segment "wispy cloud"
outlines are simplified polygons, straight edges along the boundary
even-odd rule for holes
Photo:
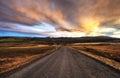
[[[116,35],[118,38],[120,35],[120,33],[115,34],[115,33],[120,31],[120,0],[1,0],[0,3],[0,30],[5,31],[9,31],[14,32],[12,31],[28,33],[41,34],[41,35],[57,37],[64,36],[68,37],[69,36],[73,37],[86,36],[91,36],[104,35],[111,36]],[[108,32],[108,28],[109,29],[112,28],[116,30],[117,31],[114,31]],[[103,29],[104,31],[104,32],[102,31]],[[34,27],[37,26],[39,27]]]

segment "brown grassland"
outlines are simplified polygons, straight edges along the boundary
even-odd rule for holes
[[[54,46],[35,44],[31,43],[33,44],[29,43],[0,43],[0,74],[7,72],[21,66],[30,62],[36,59],[44,56],[49,54],[55,50],[55,47]]]
[[[72,47],[79,50],[81,50],[92,53],[98,55],[109,58],[110,59],[120,62],[120,44],[96,44],[92,45],[77,45]]]

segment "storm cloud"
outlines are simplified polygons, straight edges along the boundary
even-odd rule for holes
[[[15,27],[16,28],[17,27],[17,32],[22,32],[46,35],[47,36],[54,36],[54,37],[59,35],[61,37],[63,33],[70,36],[76,36],[77,34],[77,37],[81,36],[88,36],[107,35],[114,35],[115,32],[119,32],[120,30],[120,0],[0,0],[0,30],[3,31],[3,24],[5,29],[7,30],[9,28],[5,28],[5,27],[9,27],[10,30],[15,31],[16,31]],[[35,32],[34,29],[34,25],[45,26],[47,26],[42,24],[44,23],[49,24],[49,25],[54,27],[55,29],[55,31],[48,31],[44,32],[38,31],[41,29],[37,29],[39,30]],[[16,22],[18,24],[24,24],[28,26],[33,27],[33,29],[28,27],[28,30],[26,27],[21,29],[21,27],[20,26],[15,26]],[[111,29],[111,28],[115,30],[116,31],[108,32],[107,30]],[[103,31],[103,32],[99,30],[102,29]],[[119,36],[119,35],[120,34],[116,35]]]

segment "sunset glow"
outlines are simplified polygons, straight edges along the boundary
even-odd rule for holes
[[[27,35],[27,34],[30,35],[31,34],[32,36],[36,35],[39,37],[43,36],[48,37],[72,37],[91,36],[103,36],[120,37],[120,4],[120,0],[75,0],[30,0],[1,0],[0,3],[0,36],[20,36],[18,35],[13,34],[16,33],[21,33]],[[113,29],[115,31],[108,31],[109,29]],[[8,35],[6,33],[14,33],[11,35]],[[36,27],[37,25],[37,29]]]

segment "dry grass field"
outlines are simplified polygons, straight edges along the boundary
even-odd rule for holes
[[[98,55],[112,59],[116,61],[120,62],[120,44],[97,44],[93,45],[82,45],[72,46],[77,49],[87,51],[85,52],[90,52],[94,54]]]
[[[11,42],[3,41],[5,42],[0,42],[0,47],[21,47],[30,46],[34,46],[39,45],[39,43],[33,41],[25,42],[21,42],[23,41],[19,42],[15,41],[17,42]],[[40,44],[40,45],[41,45],[42,44]]]
[[[4,73],[11,70],[21,66],[22,65],[26,64],[36,59],[37,58],[39,58],[51,53],[52,52],[54,52],[52,51],[56,49],[55,48],[54,46],[44,45],[36,44],[38,45],[27,43],[23,44],[13,43],[7,44],[9,43],[4,43],[0,44],[0,74]]]

